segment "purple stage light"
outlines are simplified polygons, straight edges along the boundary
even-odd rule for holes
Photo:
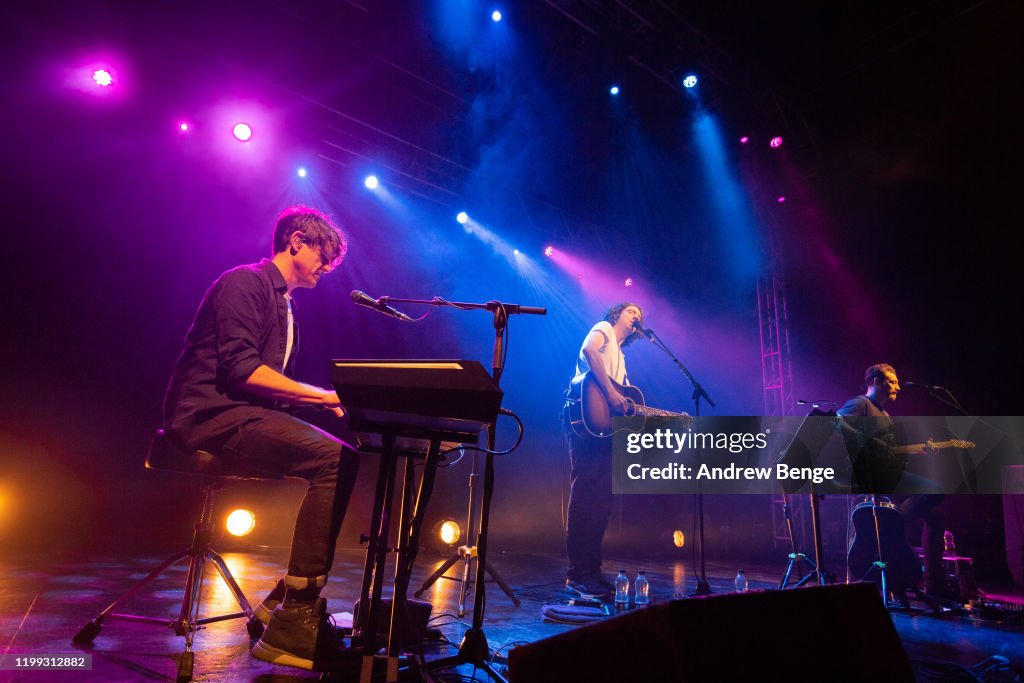
[[[627,287],[633,286],[633,280],[631,277],[627,277],[625,281],[624,280],[624,285]]]
[[[297,169],[297,175],[301,178],[305,178],[307,175],[307,170],[303,167],[301,167]]]
[[[777,198],[777,202],[779,203],[783,203],[786,201],[786,197],[784,196],[780,196]]]
[[[747,144],[749,141],[749,137],[745,135],[739,138],[739,142],[742,144]]]
[[[251,139],[253,132],[251,127],[247,123],[239,122],[234,125],[232,131],[235,138],[240,141],[245,142],[249,141]]]
[[[770,146],[773,148],[777,148],[783,145],[783,138],[780,136],[776,136],[770,139]]]
[[[544,250],[544,255],[550,257],[554,254],[554,248],[551,246],[547,246]]]
[[[96,69],[93,73],[92,77],[95,82],[102,87],[106,87],[112,84],[113,79],[110,73],[103,69]]]
[[[466,212],[462,211],[457,214],[456,219],[459,223],[464,225],[469,222],[469,217]]]
[[[189,132],[191,130],[191,126],[188,122],[182,121],[178,127],[180,132],[185,133]]]

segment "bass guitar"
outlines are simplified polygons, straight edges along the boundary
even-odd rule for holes
[[[594,437],[604,438],[609,437],[616,431],[613,424],[613,414],[598,381],[588,372],[581,382],[572,386],[569,391],[568,410],[570,425],[575,434],[581,438]],[[690,417],[687,413],[670,411],[646,406],[642,392],[638,387],[622,385],[610,379],[614,389],[626,400],[628,406],[624,416],[649,416]]]

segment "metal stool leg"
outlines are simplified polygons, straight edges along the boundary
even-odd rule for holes
[[[185,639],[185,650],[180,659],[177,680],[181,683],[191,680],[194,666],[194,632],[206,624],[237,618],[249,619],[247,626],[250,636],[259,637],[259,633],[253,635],[253,623],[260,623],[253,619],[253,609],[221,556],[211,548],[214,494],[221,486],[215,482],[204,486],[204,498],[200,520],[195,526],[192,543],[188,549],[174,555],[156,567],[145,577],[122,594],[82,628],[73,638],[74,644],[89,645],[100,632],[105,620],[117,620],[159,625],[171,628]],[[178,619],[165,619],[141,615],[115,612],[115,608],[151,583],[173,565],[189,557],[189,564]],[[242,611],[203,618],[199,618],[204,568],[207,561],[211,562],[239,604]]]

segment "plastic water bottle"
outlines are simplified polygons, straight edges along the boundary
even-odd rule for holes
[[[746,592],[748,589],[748,583],[746,575],[744,569],[739,569],[734,581],[735,585],[736,592]]]
[[[624,569],[620,569],[615,581],[615,597],[614,602],[617,607],[623,607],[628,606],[629,600],[629,580]]]
[[[639,571],[635,583],[634,599],[637,606],[644,606],[648,605],[650,601],[649,594],[649,583],[644,571]]]

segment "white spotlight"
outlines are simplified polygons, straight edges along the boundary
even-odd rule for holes
[[[252,511],[245,509],[236,509],[229,514],[227,518],[226,525],[228,532],[235,536],[244,536],[252,532],[255,526],[255,516]]]

